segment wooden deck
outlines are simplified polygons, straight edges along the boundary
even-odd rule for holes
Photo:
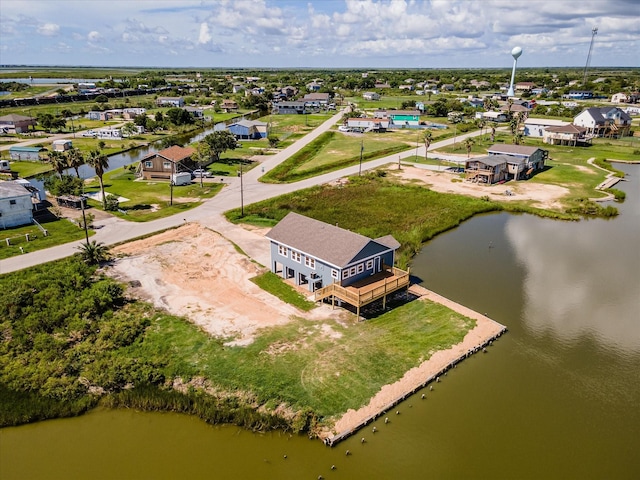
[[[337,298],[347,303],[356,307],[358,316],[359,316],[360,308],[379,299],[383,299],[383,305],[386,301],[386,296],[396,291],[409,286],[410,282],[410,276],[409,271],[405,271],[394,267],[385,266],[383,271],[348,286],[343,287],[336,283],[327,286],[315,291],[314,301],[320,301],[329,297]]]

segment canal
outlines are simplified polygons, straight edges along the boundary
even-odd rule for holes
[[[368,427],[332,449],[318,441],[281,433],[256,434],[231,426],[211,426],[186,415],[97,409],[82,417],[49,421],[0,430],[0,477],[4,479],[55,479],[59,478],[130,479],[216,478],[221,479],[324,479],[513,478],[523,479],[576,478],[640,479],[640,293],[640,166],[617,166],[628,173],[628,180],[616,186],[628,194],[616,219],[566,222],[502,213],[478,216],[429,242],[413,261],[412,271],[426,287],[487,315],[510,328],[486,353],[472,356],[453,370],[422,400],[420,391],[401,404],[389,423],[377,422],[377,434]]]

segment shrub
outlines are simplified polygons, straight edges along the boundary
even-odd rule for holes
[[[107,194],[105,200],[105,210],[110,211],[115,211],[119,209],[119,201],[117,196],[111,194]]]

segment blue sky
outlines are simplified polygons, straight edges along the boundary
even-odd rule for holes
[[[318,67],[333,68],[438,68],[511,67],[510,50],[517,45],[525,50],[518,62],[521,67],[585,66],[592,28],[598,28],[591,61],[592,66],[640,66],[640,2],[634,0],[271,0],[0,0],[0,63],[28,65],[183,67],[213,68],[217,67],[278,68]]]

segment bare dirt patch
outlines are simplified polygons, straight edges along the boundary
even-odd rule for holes
[[[530,201],[532,206],[545,209],[558,210],[562,209],[562,198],[569,194],[569,190],[563,187],[522,181],[511,181],[501,185],[484,185],[466,181],[456,174],[428,170],[404,165],[402,170],[389,169],[395,176],[405,181],[420,181],[436,192],[445,193],[452,193],[480,197],[486,196],[495,201]],[[508,189],[513,195],[505,195]]]
[[[311,315],[305,315],[295,308],[261,289],[249,279],[263,272],[263,268],[236,251],[233,244],[220,235],[197,224],[188,224],[179,228],[113,248],[113,254],[126,255],[116,260],[111,270],[113,275],[126,281],[138,281],[140,286],[130,289],[133,295],[151,302],[173,314],[187,317],[212,335],[227,338],[233,345],[244,345],[250,343],[258,329],[287,323],[293,315],[315,318],[331,316],[329,311],[323,308],[314,310]]]

